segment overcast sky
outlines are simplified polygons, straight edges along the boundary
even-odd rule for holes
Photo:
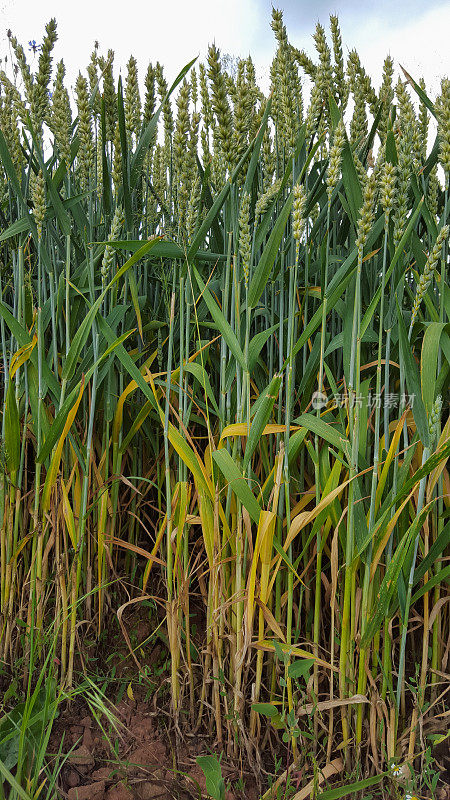
[[[53,16],[57,18],[59,38],[55,51],[56,58],[64,58],[71,85],[80,66],[87,64],[95,40],[99,40],[101,51],[114,48],[116,68],[123,67],[131,53],[137,58],[142,76],[149,61],[163,63],[169,82],[185,64],[195,56],[204,57],[209,42],[215,41],[223,52],[235,56],[252,55],[264,88],[268,89],[268,69],[274,50],[274,40],[270,27],[271,1],[267,0],[131,0],[120,2],[114,0],[0,0],[1,57],[8,53],[7,28],[11,29],[28,51],[28,40],[42,41],[45,23]],[[314,57],[315,51],[311,36],[318,19],[327,29],[329,13],[337,13],[340,19],[345,53],[355,46],[375,85],[379,85],[384,57],[389,53],[417,79],[424,77],[432,97],[439,91],[439,78],[450,73],[450,0],[375,0],[370,4],[362,0],[281,0],[275,6],[282,9],[291,42]]]

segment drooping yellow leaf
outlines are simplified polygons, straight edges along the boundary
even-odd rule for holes
[[[76,549],[77,545],[77,538],[76,529],[73,512],[69,501],[68,492],[64,483],[64,481],[61,481],[61,486],[63,509],[63,514],[64,518],[71,542],[73,548]]]
[[[309,512],[303,512],[293,519],[286,539],[283,548],[286,552],[293,540],[304,527],[315,519],[321,512],[325,508],[348,486],[352,479],[348,479],[342,483],[327,495]]]
[[[30,357],[33,350],[37,343],[37,335],[35,334],[32,339],[30,343],[22,347],[11,357],[10,368],[9,374],[11,379],[13,378],[17,371]]]
[[[125,388],[119,398],[117,405],[113,423],[112,436],[113,442],[117,443],[119,439],[119,435],[123,420],[123,410],[125,402],[129,395],[138,388],[138,383],[133,379]],[[144,374],[145,370],[151,365],[157,356],[157,349],[146,361],[141,369],[145,381],[149,382],[150,378]]]
[[[431,472],[427,486],[427,502],[431,501],[434,489],[441,475],[445,470],[448,458],[443,458],[437,467]],[[450,416],[446,422],[441,434],[437,447],[438,452],[448,441],[450,437]],[[448,493],[444,491],[444,499],[448,499]]]
[[[49,510],[51,492],[56,481],[61,459],[62,451],[65,440],[73,423],[84,392],[84,375],[81,381],[79,394],[72,408],[69,412],[63,430],[53,453],[49,469],[47,473],[46,480],[44,486],[41,502],[41,508],[43,515]]]
[[[261,509],[255,545],[249,575],[247,589],[247,628],[250,635],[252,629],[255,606],[254,600],[255,596],[257,569],[258,563],[262,549],[264,547],[264,556],[266,559],[269,548],[271,552],[272,546],[276,516],[274,512]]]
[[[390,466],[396,453],[407,412],[405,411],[401,418],[399,420],[396,427],[389,449],[382,471],[378,485],[376,495],[376,510],[378,510],[386,482]]]
[[[219,448],[225,438],[239,436],[245,437],[248,435],[249,429],[246,423],[235,423],[225,427],[221,435],[219,443]],[[286,425],[272,423],[265,426],[262,432],[262,435],[266,435],[282,433],[286,433]],[[293,432],[300,430],[301,426],[295,425],[290,425],[290,431]]]
[[[167,524],[167,513],[162,522],[156,538],[155,543],[151,551],[146,567],[144,571],[143,582],[143,587],[142,592],[145,593],[151,569],[155,560],[160,560],[156,558],[156,554],[158,550],[165,531]]]
[[[401,504],[394,514],[387,525],[381,541],[379,543],[373,558],[371,568],[371,580],[372,580],[376,572],[378,565],[391,534],[395,527],[400,516],[404,509],[408,504],[413,495],[416,490],[416,486],[413,489]]]
[[[310,660],[314,660],[317,664],[332,670],[338,673],[338,668],[318,657],[315,657],[312,653],[295,646],[281,643],[280,646],[284,653],[306,659]],[[275,648],[273,644],[270,640],[261,640],[252,644],[254,647],[270,652],[275,652]]]

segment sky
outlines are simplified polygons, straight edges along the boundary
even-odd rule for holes
[[[78,70],[88,63],[95,40],[100,43],[100,52],[114,49],[116,70],[124,70],[130,54],[136,56],[142,77],[149,61],[159,60],[164,65],[168,81],[173,80],[181,68],[195,56],[205,57],[208,44],[214,41],[223,53],[244,57],[251,53],[263,89],[267,91],[269,86],[269,65],[275,49],[270,23],[272,3],[268,0],[143,0],[74,0],[0,0],[0,56],[3,60],[10,50],[6,32],[10,28],[28,52],[29,40],[42,41],[46,22],[53,16],[57,18],[59,39],[55,48],[55,59],[64,58],[70,86],[74,83]],[[280,0],[274,4],[282,10],[291,43],[315,58],[312,36],[318,20],[327,30],[330,12],[339,16],[345,53],[355,47],[375,86],[379,86],[384,58],[390,52],[398,68],[400,64],[417,80],[424,76],[430,96],[434,98],[439,89],[440,77],[450,75],[450,0],[374,0],[369,4],[364,0]]]

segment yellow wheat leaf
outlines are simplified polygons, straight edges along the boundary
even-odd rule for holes
[[[59,469],[64,443],[75,418],[84,390],[84,375],[81,381],[79,394],[72,408],[69,412],[61,435],[53,453],[49,469],[47,474],[42,496],[41,505],[42,513],[45,514],[49,508],[51,492],[56,480]]]

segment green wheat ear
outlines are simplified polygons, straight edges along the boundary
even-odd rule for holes
[[[45,180],[41,169],[36,177],[33,172],[31,182],[31,190],[33,205],[33,215],[37,228],[39,241],[42,237],[43,226],[46,210],[46,201]]]
[[[429,417],[429,428],[430,438],[433,442],[438,432],[441,416],[442,406],[443,402],[440,394],[436,399],[430,412]]]
[[[102,261],[101,272],[102,284],[105,285],[111,279],[110,271],[113,261],[115,249],[107,244],[105,250]],[[108,241],[116,241],[119,237],[121,229],[124,223],[124,214],[121,207],[117,206],[115,210],[108,237]]]
[[[50,125],[54,134],[56,143],[61,157],[64,161],[68,170],[71,163],[71,137],[72,115],[69,96],[68,92],[64,85],[65,69],[63,61],[60,61],[57,66],[56,77],[54,87],[51,110]]]
[[[84,191],[88,189],[94,160],[94,145],[92,129],[92,112],[89,100],[88,84],[86,78],[79,72],[76,82],[75,89],[77,98],[79,149],[77,163],[77,168],[81,186]]]
[[[440,262],[443,246],[449,235],[449,226],[447,225],[442,227],[438,234],[434,245],[427,260],[423,271],[419,279],[413,306],[411,320],[411,328],[417,317],[418,311],[432,280],[434,272]]]
[[[307,197],[305,189],[303,185],[297,183],[294,187],[293,193],[294,191],[293,212],[292,211],[293,219],[293,235],[296,242],[296,247],[297,251],[305,230],[306,224],[306,213]]]
[[[141,128],[141,104],[138,77],[137,63],[135,58],[131,56],[127,64],[127,72],[125,84],[125,95],[124,99],[125,119],[125,125],[129,136],[134,134],[137,138]]]
[[[383,209],[388,218],[391,213],[395,203],[396,173],[396,169],[395,165],[389,162],[385,162],[382,168],[380,178],[380,198]]]
[[[211,106],[217,121],[217,142],[220,143],[220,148],[227,167],[231,169],[232,163],[232,120],[225,77],[220,62],[220,53],[218,49],[215,45],[211,45],[208,50],[208,76],[211,88]]]
[[[241,260],[241,266],[243,271],[245,288],[248,288],[248,284],[251,259],[251,243],[250,220],[250,196],[248,192],[244,192],[242,196],[239,214],[239,252]]]
[[[40,132],[43,123],[47,116],[49,108],[49,101],[48,88],[51,80],[52,60],[52,51],[57,39],[57,28],[56,21],[53,17],[46,26],[46,34],[44,38],[39,59],[38,69],[33,87],[33,93],[31,103],[31,109],[32,119],[38,133]]]
[[[278,179],[263,192],[258,198],[257,202],[255,206],[255,217],[263,216],[266,211],[270,205],[274,197],[278,194],[281,187],[282,181],[281,179]]]
[[[333,191],[336,186],[339,179],[343,149],[345,141],[345,129],[343,121],[340,120],[334,132],[333,141],[332,145],[330,149],[327,173],[327,186],[328,202],[331,202],[331,198]]]
[[[358,256],[361,257],[363,249],[365,245],[373,223],[375,212],[375,203],[377,195],[377,176],[373,172],[367,180],[364,192],[363,204],[361,208],[358,220],[357,231],[356,245],[358,252]]]
[[[443,78],[441,82],[441,93],[436,100],[435,106],[437,114],[438,122],[439,154],[439,160],[447,176],[447,181],[450,173],[450,78]]]
[[[114,136],[115,128],[117,117],[117,102],[113,72],[114,58],[114,51],[109,49],[106,60],[103,56],[98,56],[98,62],[103,78],[103,96],[105,107],[105,126],[106,140],[112,143]]]

